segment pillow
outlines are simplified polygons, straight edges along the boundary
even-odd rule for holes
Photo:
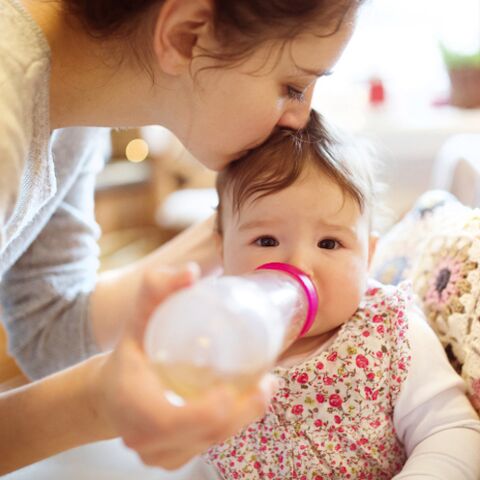
[[[372,276],[383,283],[396,283],[409,278],[427,319],[442,343],[452,364],[466,381],[469,396],[475,408],[480,411],[480,210],[466,207],[448,192],[432,191],[421,196],[411,211],[380,240],[372,264]]]
[[[371,270],[372,276],[382,283],[396,285],[402,281],[411,278],[412,267],[421,255],[422,246],[434,232],[440,232],[445,228],[451,228],[449,224],[461,215],[467,215],[470,209],[464,206],[450,193],[440,190],[432,190],[422,195],[417,201],[414,206],[405,216],[402,220],[395,225],[384,235],[379,239],[375,255],[372,262]]]

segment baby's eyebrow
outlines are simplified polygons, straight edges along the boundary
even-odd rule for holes
[[[246,230],[250,230],[256,228],[264,228],[270,226],[271,226],[276,223],[276,221],[271,219],[269,220],[254,220],[243,223],[237,228],[242,231]]]
[[[348,235],[353,238],[357,238],[357,233],[354,227],[338,224],[332,224],[327,222],[320,221],[317,226],[325,228],[331,231],[337,231]]]

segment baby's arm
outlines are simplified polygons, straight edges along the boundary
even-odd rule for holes
[[[450,365],[437,338],[418,309],[412,309],[409,316],[409,339],[411,344],[412,360],[409,373],[400,393],[395,406],[394,421],[397,434],[405,447],[409,459],[400,473],[393,480],[435,479],[476,480],[480,477],[480,421],[465,395],[465,387],[463,382]]]

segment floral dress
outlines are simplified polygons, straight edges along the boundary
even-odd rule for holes
[[[370,479],[374,480],[389,479],[400,471],[406,460],[405,451],[395,432],[393,416],[396,399],[407,375],[410,362],[410,347],[406,336],[407,330],[406,308],[411,300],[407,285],[388,287],[375,284],[368,289],[359,308],[353,317],[343,325],[334,341],[320,353],[291,368],[276,367],[275,373],[283,379],[283,384],[273,399],[265,416],[225,442],[211,448],[206,455],[207,461],[215,467],[223,479]]]

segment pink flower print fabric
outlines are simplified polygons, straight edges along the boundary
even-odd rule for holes
[[[215,466],[221,477],[227,479],[312,479],[316,480],[335,479],[390,479],[400,471],[406,460],[404,448],[396,436],[393,421],[394,406],[401,387],[407,375],[410,362],[410,349],[406,335],[408,324],[405,313],[410,300],[409,287],[403,284],[398,287],[386,287],[376,283],[366,294],[361,306],[353,317],[342,326],[337,337],[328,349],[292,368],[276,367],[275,372],[283,380],[283,385],[273,399],[265,416],[225,442],[210,449],[206,455],[207,461]]]

